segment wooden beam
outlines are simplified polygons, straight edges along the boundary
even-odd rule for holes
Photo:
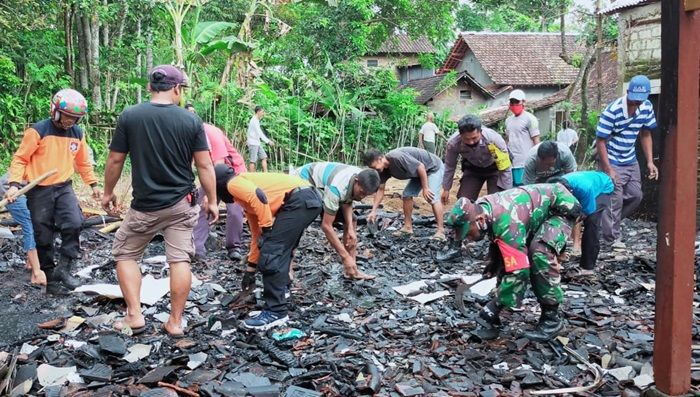
[[[654,355],[654,373],[656,388],[659,392],[672,396],[683,395],[690,390],[691,336],[693,312],[694,264],[694,240],[696,229],[697,170],[698,114],[700,107],[700,40],[687,39],[700,37],[700,12],[687,13],[681,0],[663,0],[662,5],[662,67],[659,127],[665,135],[661,178],[660,213],[658,226]]]
[[[689,11],[700,10],[700,0],[685,0],[685,11]]]

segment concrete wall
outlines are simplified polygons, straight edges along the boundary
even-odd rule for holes
[[[426,104],[435,114],[440,114],[446,111],[450,114],[449,118],[453,120],[458,119],[467,114],[472,113],[476,113],[485,105],[485,97],[480,93],[464,81],[460,81],[457,85],[450,88],[434,98]],[[471,90],[472,98],[468,100],[460,100],[460,90]]]
[[[620,80],[618,91],[623,93],[623,83],[628,81],[633,76],[639,74],[647,75],[652,81],[652,93],[658,93],[661,70],[661,2],[651,4],[622,11],[619,16],[618,23],[619,27],[618,46],[618,73]]]
[[[378,60],[378,67],[383,68],[393,68],[403,66],[419,65],[420,63],[417,56],[397,56],[377,55],[375,56],[365,56],[360,58],[362,64],[366,67],[367,65],[367,60]]]
[[[401,74],[399,68],[410,66],[420,65],[420,63],[417,56],[397,56],[378,55],[374,56],[365,56],[360,58],[360,62],[365,67],[367,67],[367,60],[377,60],[377,68],[392,69],[396,77],[401,81]],[[403,80],[402,84],[406,84]]]
[[[468,50],[462,61],[458,65],[456,70],[459,72],[466,70],[475,80],[483,86],[486,86],[494,83],[473,53],[473,52]]]
[[[552,125],[555,118],[555,114],[556,112],[554,108],[544,108],[546,109],[541,109],[534,112],[534,115],[538,118],[541,137],[543,140],[553,129]]]

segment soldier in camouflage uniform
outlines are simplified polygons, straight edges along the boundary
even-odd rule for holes
[[[574,222],[581,212],[581,206],[575,197],[560,183],[524,186],[485,196],[474,203],[464,197],[457,201],[446,223],[454,228],[458,240],[467,238],[473,241],[481,240],[488,235],[494,249],[500,246],[501,256],[492,251],[492,260],[485,273],[491,275],[499,274],[501,278],[496,297],[481,310],[477,319],[480,326],[474,333],[482,339],[495,339],[499,333],[499,313],[503,307],[519,308],[529,281],[542,308],[542,313],[537,327],[524,335],[532,340],[543,341],[550,340],[563,329],[563,322],[558,309],[564,298],[560,283],[558,256],[563,253]]]

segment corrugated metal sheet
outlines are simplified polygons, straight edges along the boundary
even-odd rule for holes
[[[659,1],[660,0],[617,0],[609,6],[601,10],[600,13],[605,14],[613,14],[621,11],[621,10],[638,6]]]

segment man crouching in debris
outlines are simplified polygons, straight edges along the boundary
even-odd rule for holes
[[[573,223],[581,211],[581,206],[577,200],[561,183],[531,185],[484,196],[475,203],[465,198],[458,199],[448,218],[448,224],[454,228],[457,239],[482,240],[487,236],[500,250],[502,261],[493,259],[483,272],[488,278],[498,274],[501,278],[495,297],[482,309],[476,319],[479,326],[473,333],[484,341],[498,338],[500,327],[499,314],[503,307],[512,308],[520,306],[527,287],[527,282],[531,283],[542,310],[539,322],[535,329],[525,334],[527,338],[537,341],[549,341],[565,327],[558,308],[563,300],[563,293],[560,287],[560,273],[558,257],[564,251]],[[492,253],[491,258],[500,257]]]
[[[577,198],[581,205],[584,217],[583,224],[583,237],[580,264],[580,269],[573,275],[582,276],[594,276],[598,256],[600,249],[601,230],[603,214],[611,208],[611,196],[614,191],[614,182],[607,174],[600,171],[580,171],[567,174],[560,177],[549,178],[548,183],[561,183]]]
[[[379,175],[375,169],[362,169],[349,165],[331,162],[314,162],[303,166],[298,170],[298,175],[323,191],[323,213],[321,227],[330,244],[340,256],[343,262],[344,276],[351,279],[372,279],[376,276],[368,275],[358,269],[356,262],[357,252],[357,245],[356,222],[353,215],[353,199],[358,201],[378,191],[380,182]],[[343,223],[343,239],[342,243],[336,234],[333,226],[334,222]]]
[[[392,177],[398,179],[409,180],[402,194],[404,217],[404,225],[402,229],[394,233],[394,237],[409,237],[413,235],[412,219],[413,203],[413,198],[422,192],[424,199],[431,204],[436,221],[437,229],[431,239],[445,241],[443,222],[443,207],[439,197],[442,184],[445,167],[440,158],[424,149],[409,147],[401,147],[384,154],[374,149],[368,150],[364,155],[363,160],[365,165],[378,171],[380,178],[380,186],[375,196],[372,210],[367,219],[372,223],[376,218],[376,212],[384,196],[385,185],[388,179]]]
[[[244,327],[262,331],[285,324],[289,319],[287,312],[287,298],[289,279],[289,269],[293,251],[297,246],[304,231],[322,211],[322,204],[320,193],[306,181],[296,176],[276,173],[261,173],[251,172],[236,176],[234,170],[224,164],[215,165],[218,198],[225,203],[235,202],[242,206],[246,214],[251,234],[251,243],[247,269],[242,281],[242,290],[249,290],[254,287],[256,268],[263,274],[263,295],[265,302],[265,308],[260,314],[243,322]]]

